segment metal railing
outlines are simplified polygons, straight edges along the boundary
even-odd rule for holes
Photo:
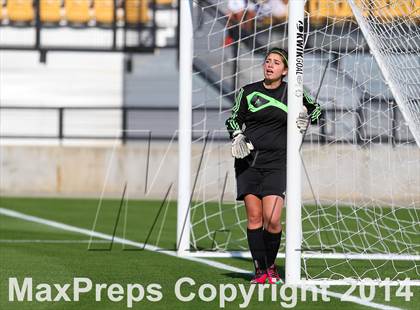
[[[47,139],[62,140],[113,140],[117,139],[123,142],[147,140],[151,138],[155,140],[176,140],[178,124],[178,107],[140,107],[136,106],[106,107],[34,107],[0,106],[0,139],[36,139],[43,140]],[[409,143],[415,142],[400,112],[394,103],[384,104],[370,102],[369,106],[365,105],[354,109],[324,109],[321,117],[317,124],[313,124],[303,142],[328,143],[349,143],[361,145],[375,143],[390,143],[394,144]],[[201,107],[193,109],[193,139],[209,138],[213,140],[228,141],[228,136],[224,128],[224,123],[231,113],[229,109],[221,110],[217,107]],[[375,120],[368,123],[367,119]]]

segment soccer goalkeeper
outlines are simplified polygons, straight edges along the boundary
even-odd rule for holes
[[[235,158],[235,170],[237,186],[237,200],[244,200],[247,214],[247,238],[255,269],[255,275],[250,283],[267,283],[274,284],[283,282],[277,271],[275,263],[282,236],[281,215],[284,202],[286,186],[286,157],[287,135],[287,83],[282,80],[288,73],[287,52],[279,48],[273,48],[266,55],[263,67],[264,80],[244,86],[237,94],[231,116],[226,120],[226,125],[232,140],[232,154]],[[300,132],[305,132],[310,121],[315,122],[321,114],[320,108],[312,99],[305,95],[303,109],[296,122]]]

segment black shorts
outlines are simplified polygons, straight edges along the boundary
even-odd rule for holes
[[[244,200],[244,197],[248,194],[253,194],[261,199],[266,196],[271,195],[281,196],[284,200],[285,196],[286,186],[286,167],[283,169],[274,169],[256,168],[251,166],[245,169],[236,169],[237,196],[236,200]]]

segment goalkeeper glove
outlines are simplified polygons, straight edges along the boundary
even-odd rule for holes
[[[307,109],[304,105],[303,108],[298,117],[297,118],[296,122],[297,126],[300,131],[301,134],[305,133],[309,124],[309,117],[307,113]]]
[[[231,152],[232,150],[232,156],[239,159],[243,158],[249,155],[250,153],[254,148],[252,144],[246,137],[241,130],[236,130],[233,134],[232,147]]]

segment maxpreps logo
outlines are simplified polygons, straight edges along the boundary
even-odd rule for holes
[[[300,85],[304,79],[302,79],[303,75],[303,64],[304,44],[304,32],[303,34],[304,29],[304,25],[302,20],[301,20],[297,22],[297,36],[296,57],[296,70],[297,80]]]

